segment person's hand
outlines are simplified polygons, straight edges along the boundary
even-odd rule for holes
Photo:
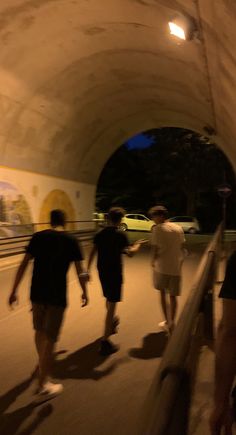
[[[138,244],[141,245],[147,243],[148,243],[148,239],[140,239],[136,241],[135,240],[134,244]]]
[[[18,298],[15,292],[12,292],[9,297],[8,302],[9,305],[12,310],[14,308],[13,305],[17,305],[18,303]]]
[[[185,258],[190,255],[188,250],[186,249],[188,248],[183,248],[183,257]]]
[[[233,421],[233,411],[231,410],[229,406],[228,409],[223,412],[220,411],[215,409],[212,413],[209,420],[211,435],[221,435],[222,433],[223,428],[224,430],[223,435],[233,435],[232,429]]]
[[[83,293],[82,292],[81,299],[81,307],[84,307],[88,305],[88,300],[89,302],[87,294]]]

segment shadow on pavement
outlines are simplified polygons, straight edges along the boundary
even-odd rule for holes
[[[19,432],[19,428],[24,421],[32,414],[35,409],[35,405],[31,403],[23,407],[19,408],[14,411],[4,413],[11,404],[14,403],[18,396],[24,392],[30,385],[33,379],[32,375],[31,377],[27,379],[7,392],[7,393],[0,397],[0,433],[3,435],[13,435],[17,433],[20,435],[28,435],[32,434],[37,427],[41,424],[43,420],[49,416],[52,412],[53,408],[51,404],[48,404],[42,407],[37,413],[33,421],[26,428]]]
[[[148,359],[161,357],[164,352],[166,346],[168,341],[168,337],[164,331],[156,333],[151,333],[145,336],[143,339],[142,347],[140,348],[134,348],[130,349],[129,354],[131,357],[141,359]]]
[[[111,365],[103,370],[97,370],[97,368],[104,363],[108,356],[101,356],[99,353],[100,338],[79,349],[73,353],[68,355],[66,358],[55,362],[53,374],[56,378],[63,379],[71,378],[72,379],[89,379],[98,380],[112,373],[119,363],[123,362],[124,358],[120,360],[117,360],[110,364]]]

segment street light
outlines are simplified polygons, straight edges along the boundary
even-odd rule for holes
[[[193,17],[184,15],[180,13],[176,15],[169,21],[169,28],[170,34],[175,36],[183,40],[193,40],[194,38],[198,39],[198,31],[196,23]]]

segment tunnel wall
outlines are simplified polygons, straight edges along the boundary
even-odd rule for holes
[[[95,193],[96,186],[89,184],[81,183],[49,176],[38,174],[32,172],[9,168],[0,166],[0,194],[4,196],[4,186],[8,185],[12,185],[12,190],[17,192],[22,195],[29,207],[32,221],[34,222],[40,222],[40,216],[45,215],[42,212],[43,205],[47,202],[47,209],[48,207],[48,201],[46,201],[50,196],[54,198],[52,205],[53,208],[63,208],[63,199],[67,198],[67,202],[72,204],[73,210],[72,216],[68,216],[69,219],[82,220],[91,220],[94,209]],[[56,195],[51,194],[56,191]]]

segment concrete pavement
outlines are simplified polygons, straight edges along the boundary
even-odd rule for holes
[[[36,385],[28,378],[36,363],[31,322],[31,315],[27,301],[28,288],[30,280],[29,270],[20,289],[20,306],[13,312],[9,312],[5,304],[10,285],[13,279],[14,269],[2,270],[0,277],[1,298],[0,325],[0,343],[1,347],[0,386],[0,431],[1,435],[26,434],[48,435],[50,433],[57,435],[104,435],[135,434],[135,426],[142,409],[143,403],[157,368],[166,343],[166,338],[158,328],[158,322],[162,320],[158,296],[152,287],[148,249],[144,249],[133,258],[125,258],[125,278],[124,299],[119,308],[121,319],[120,332],[113,340],[122,346],[118,353],[106,359],[99,356],[97,352],[100,338],[102,333],[104,316],[104,303],[95,269],[89,290],[90,302],[88,307],[80,309],[80,293],[74,271],[70,272],[69,305],[56,359],[55,376],[65,387],[64,393],[52,401],[35,408],[32,404],[32,395]],[[199,257],[200,252],[194,250],[185,262],[183,277],[183,293],[180,299],[180,310],[186,300]]]

